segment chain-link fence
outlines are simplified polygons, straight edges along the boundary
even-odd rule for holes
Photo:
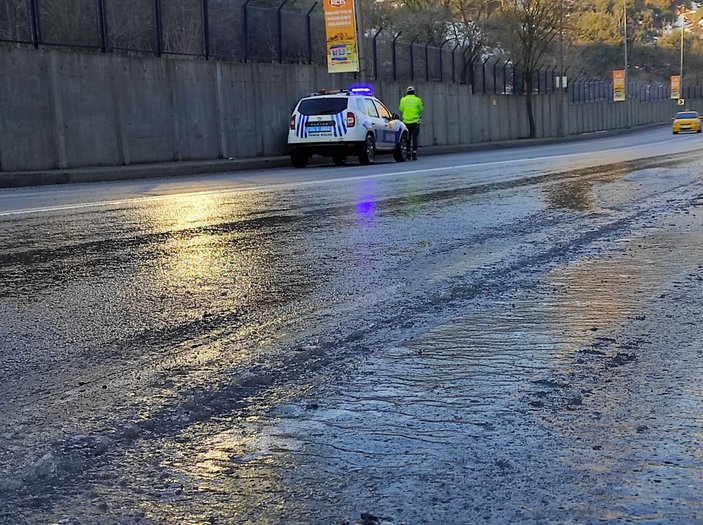
[[[319,2],[311,3],[301,9],[285,8],[290,0],[278,0],[278,5],[262,4],[260,0],[0,0],[0,42],[34,46],[57,46],[114,52],[201,57],[241,61],[326,64],[326,56],[323,12]],[[383,29],[375,29],[365,35],[362,42],[367,74],[371,79],[461,83],[470,84],[475,94],[510,95],[554,92],[559,74],[556,66],[545,67],[531,74],[531,83],[519,64],[499,58],[471,61],[466,60],[466,50],[455,42],[447,41],[438,46],[419,41],[418,36],[391,33]],[[571,104],[613,99],[612,83],[606,80],[580,77],[570,82],[567,89]],[[628,96],[650,101],[668,98],[670,93],[668,85],[629,82]],[[703,86],[684,86],[683,97],[700,96]]]
[[[0,41],[35,46],[56,46],[159,55],[176,55],[246,61],[324,63],[325,57],[323,13],[319,3],[313,3],[307,11],[285,9],[285,1],[276,6],[258,4],[252,0],[0,0]]]

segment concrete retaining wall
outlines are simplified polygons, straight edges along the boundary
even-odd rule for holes
[[[329,75],[324,68],[305,65],[249,64],[183,59],[164,59],[0,47],[0,171],[17,171],[123,165],[188,160],[261,157],[285,154],[287,127],[291,109],[300,96],[324,87],[347,87],[356,81],[349,75]],[[518,139],[529,134],[524,96],[472,95],[467,85],[415,82],[416,87],[426,106],[420,142],[426,145],[454,145]],[[627,103],[598,102],[564,106],[566,135],[627,127],[628,108],[632,125],[667,121],[676,109],[672,100],[644,103],[634,100]],[[560,94],[533,96],[539,138],[558,136],[560,119]],[[396,82],[371,82],[379,96],[395,111],[406,85]]]

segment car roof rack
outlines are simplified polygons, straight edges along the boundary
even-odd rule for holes
[[[345,89],[326,88],[324,89],[320,89],[319,91],[311,93],[307,96],[321,96],[325,95],[344,94],[349,94],[349,90]]]
[[[336,94],[349,96],[353,95],[372,96],[373,94],[373,89],[367,86],[357,86],[349,89],[328,88],[322,89],[316,92],[311,93],[307,96],[313,96],[336,95]]]

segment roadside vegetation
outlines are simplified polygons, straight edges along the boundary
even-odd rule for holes
[[[624,68],[624,18],[625,6],[622,0],[361,0],[366,18],[366,29],[381,27],[392,33],[417,34],[432,45],[439,46],[447,39],[460,43],[466,50],[466,59],[473,60],[488,55],[521,62],[525,67],[538,67],[556,64],[563,58],[564,67],[585,76],[609,77],[612,70]],[[641,81],[666,81],[679,70],[681,30],[680,5],[683,9],[685,59],[692,75],[703,76],[703,11],[697,3],[686,0],[626,0],[628,55],[630,73]]]

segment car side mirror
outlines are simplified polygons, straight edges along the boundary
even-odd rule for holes
[[[400,116],[396,113],[393,113],[392,115],[392,119],[396,120],[400,120]]]
[[[675,119],[676,118],[672,117],[671,120],[674,121]]]

